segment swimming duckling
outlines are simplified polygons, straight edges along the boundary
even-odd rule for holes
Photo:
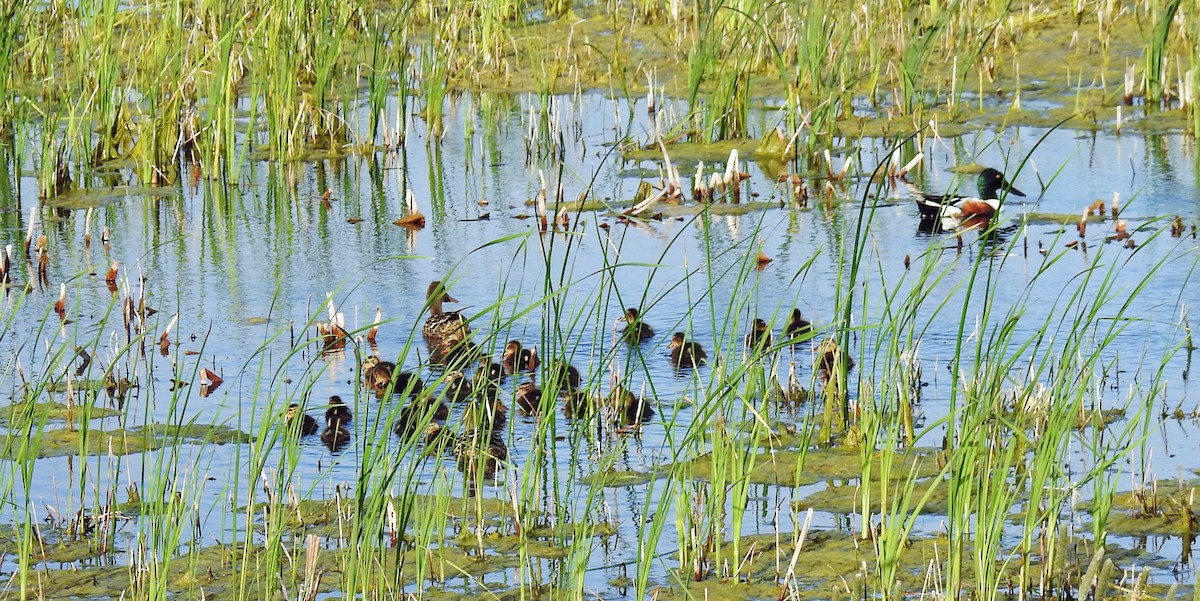
[[[531,416],[539,415],[542,395],[542,391],[531,381],[521,383],[518,387],[514,398],[514,402],[524,415]]]
[[[450,448],[460,472],[469,475],[474,475],[478,474],[489,479],[494,477],[500,462],[507,460],[508,456],[508,450],[503,438],[497,431],[488,432],[482,429],[468,429],[455,437]]]
[[[746,335],[745,342],[748,349],[752,352],[764,350],[772,345],[773,339],[771,332],[766,322],[760,318],[755,318],[750,333]]]
[[[560,394],[567,395],[572,394],[578,390],[581,384],[581,376],[579,370],[562,359],[557,359],[551,369],[550,378],[554,381],[558,382],[560,389]]]
[[[407,438],[416,432],[423,426],[427,426],[431,423],[444,420],[449,417],[449,406],[440,399],[431,397],[426,399],[418,398],[403,407],[397,415],[393,432],[402,438]]]
[[[627,323],[622,332],[622,336],[627,342],[634,343],[639,343],[654,336],[653,329],[641,320],[639,310],[635,308],[627,308],[624,315],[624,319]]]
[[[348,407],[338,395],[332,395],[329,400],[329,405],[324,416],[331,427],[336,426],[340,427],[349,424],[352,420],[352,414]]]
[[[619,425],[628,426],[639,425],[654,415],[654,410],[646,400],[618,384],[614,386],[606,399],[612,411],[613,418]]]
[[[327,409],[325,415],[327,423],[326,427],[321,434],[321,440],[331,451],[336,452],[348,444],[350,437],[350,432],[347,426],[352,420],[351,412],[338,395],[330,397],[330,405]]]
[[[685,335],[681,332],[676,332],[673,336],[668,346],[670,350],[671,362],[677,367],[690,367],[695,368],[705,363],[707,355],[701,345],[693,341],[689,341],[685,340]]]
[[[399,395],[405,397],[411,396],[416,397],[424,391],[425,385],[422,379],[412,372],[404,372],[396,373],[396,364],[389,361],[368,360],[369,368],[364,369],[364,380],[368,388],[374,391],[377,398],[383,398],[391,386],[392,395]]]
[[[819,344],[816,350],[816,359],[814,363],[814,369],[822,380],[829,380],[834,373],[844,356],[846,373],[852,370],[855,365],[854,359],[840,347],[834,338],[827,338]]]
[[[517,371],[534,371],[540,364],[540,360],[537,354],[536,348],[532,349],[525,349],[518,340],[510,340],[505,346],[502,356],[502,362],[505,370],[509,373],[513,373]]]
[[[316,433],[319,429],[316,419],[302,411],[300,405],[291,402],[286,412],[285,419],[285,424],[289,431],[293,433],[306,436]]]
[[[804,319],[799,308],[793,308],[788,321],[784,329],[784,337],[792,339],[809,337],[813,331],[811,322]]]
[[[472,380],[467,379],[464,373],[460,371],[452,371],[446,377],[446,398],[452,402],[457,403],[465,401],[473,394],[474,388]]]
[[[443,302],[459,302],[448,295],[441,281],[432,281],[427,290],[427,301],[430,313],[422,329],[422,333],[431,354],[430,361],[437,364],[445,364],[469,349],[470,326],[466,318],[458,311],[443,311]]]

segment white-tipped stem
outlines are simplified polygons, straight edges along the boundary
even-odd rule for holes
[[[160,346],[164,348],[169,347],[170,341],[170,334],[179,317],[178,313],[173,316],[160,337]]]
[[[627,215],[639,215],[647,210],[659,201],[665,199],[667,196],[667,191],[663,190],[653,194],[627,211]]]
[[[710,175],[709,189],[715,193],[719,192],[723,193],[725,190],[725,182],[720,173],[714,172]]]
[[[736,149],[731,149],[724,174],[724,183],[737,182],[733,179],[740,176],[740,162],[738,157],[738,153]]]
[[[327,309],[327,313],[330,324],[334,324],[336,317],[336,313],[332,296],[332,292],[327,291],[327,300],[326,305]]]
[[[382,312],[381,307],[377,307],[373,324],[367,335],[368,342],[374,343],[376,339],[377,333],[382,320]]]
[[[85,246],[90,246],[91,239],[91,235],[90,230],[93,214],[94,208],[89,207],[86,213],[85,218]]]
[[[58,298],[54,306],[55,311],[61,315],[65,312],[66,292],[65,283],[60,283],[60,293]]]
[[[415,195],[411,188],[406,188],[406,204],[407,214],[415,214],[419,212]]]
[[[918,152],[912,159],[901,168],[899,175],[903,177],[905,175],[919,164],[923,159],[923,152]]]
[[[33,241],[33,234],[37,224],[37,218],[36,205],[30,208],[30,216],[28,222],[27,230],[25,240],[25,250],[27,255],[29,254],[30,248]]]
[[[824,158],[827,164],[827,170],[829,174],[833,174],[834,170],[832,162],[831,153],[829,149],[824,149],[823,154]]]
[[[1113,218],[1116,219],[1119,213],[1119,192],[1114,192],[1113,199],[1111,207],[1111,213]]]
[[[539,168],[538,173],[540,184],[540,190],[537,199],[537,209],[540,217],[544,217],[546,214],[546,210],[547,188],[546,181],[543,170]]]
[[[838,175],[838,179],[844,179],[853,165],[853,156],[849,156],[844,163],[841,170]]]

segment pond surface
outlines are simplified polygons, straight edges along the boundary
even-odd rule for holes
[[[90,427],[107,431],[143,423],[218,424],[260,437],[293,401],[320,419],[330,394],[344,398],[355,414],[352,444],[333,454],[314,436],[303,438],[290,480],[301,497],[330,498],[337,487],[354,487],[366,439],[389,437],[396,401],[381,402],[359,386],[361,361],[374,353],[436,381],[420,336],[427,284],[442,279],[472,321],[475,341],[496,356],[509,338],[537,347],[544,361],[563,356],[582,371],[589,387],[607,393],[616,372],[629,388],[656,400],[657,415],[635,432],[579,441],[579,425],[561,415],[513,418],[507,435],[510,466],[478,494],[505,500],[531,476],[531,442],[550,418],[559,437],[547,466],[565,482],[606,468],[644,472],[676,460],[679,432],[704,413],[707,379],[719,363],[736,363],[752,318],[763,317],[777,334],[794,306],[824,332],[838,324],[854,329],[849,350],[859,363],[850,379],[888,371],[863,354],[891,299],[913,289],[918,269],[929,264],[945,276],[925,284],[933,301],[913,326],[926,381],[918,408],[917,425],[934,424],[948,413],[956,378],[946,369],[954,354],[966,285],[978,260],[994,286],[991,323],[978,322],[984,305],[969,304],[964,322],[984,333],[1013,306],[1022,313],[1014,339],[1068,339],[1081,318],[1100,340],[1122,301],[1105,304],[1094,319],[1078,317],[1072,293],[1132,299],[1120,318],[1126,325],[1102,358],[1113,385],[1095,394],[1105,405],[1120,406],[1162,366],[1153,434],[1136,469],[1164,478],[1200,468],[1194,414],[1200,401],[1182,320],[1195,327],[1199,252],[1194,228],[1200,215],[1195,146],[1180,135],[1140,136],[1017,127],[956,138],[923,137],[924,164],[912,178],[927,190],[974,192],[974,176],[951,170],[972,163],[1000,168],[1027,196],[1006,199],[1002,232],[988,244],[967,232],[960,250],[953,234],[923,232],[907,187],[872,184],[865,171],[889,160],[890,144],[868,139],[832,161],[837,169],[851,155],[856,166],[825,202],[823,179],[809,178],[810,205],[800,209],[777,181],[777,166],[744,159],[743,209],[721,203],[703,215],[667,208],[662,219],[624,223],[610,210],[573,212],[570,232],[538,233],[536,198],[544,175],[550,194],[572,202],[584,191],[623,210],[643,180],[658,184],[661,160],[625,160],[613,145],[649,144],[645,107],[596,95],[554,98],[553,111],[563,135],[560,163],[527,164],[528,116],[544,109],[528,97],[490,98],[495,124],[485,129],[477,97],[464,97],[449,107],[450,127],[440,143],[427,139],[416,122],[403,148],[392,152],[301,163],[250,163],[228,181],[208,172],[170,189],[122,188],[73,194],[61,202],[69,211],[38,207],[35,180],[21,165],[7,165],[17,185],[0,205],[0,241],[16,245],[16,285],[3,297],[0,382],[15,402],[23,396],[22,381],[60,376],[80,366],[74,347],[94,348],[93,381],[106,365],[118,365],[135,384],[121,415],[94,419]],[[242,506],[259,474],[245,444],[183,446],[172,478],[197,504],[198,533],[186,546],[230,540],[230,505]],[[659,502],[644,485],[606,487],[600,510],[587,504],[588,486],[573,488],[563,503],[618,525],[614,535],[597,538],[589,590],[615,592],[620,566],[636,560],[639,520]],[[116,459],[109,455],[41,458],[26,491],[37,507],[78,504],[80,469],[99,489],[136,483],[164,457],[153,451]],[[743,534],[772,533],[791,502],[826,485],[757,488]],[[150,315],[141,358],[116,354],[128,341],[117,298],[143,291]],[[1074,219],[1097,198],[1109,204],[1116,193],[1136,249],[1104,241],[1115,230],[1111,218],[1092,218],[1081,246]],[[874,207],[849,324],[837,310],[848,294],[846,273],[863,199]],[[673,370],[666,346],[673,331],[683,331],[722,359],[695,370]],[[20,250],[32,207],[49,245],[46,283],[38,284]],[[327,297],[356,335],[344,350],[321,353],[313,321],[328,321]],[[627,307],[639,307],[658,335],[635,349],[616,338],[614,324]],[[792,360],[804,385],[812,387],[815,342],[779,352],[775,371],[785,379]],[[409,450],[419,487],[432,487],[447,466]],[[771,420],[804,427],[810,407],[761,406]],[[405,213],[405,190],[411,190],[427,226],[416,231],[392,224]],[[854,529],[859,517],[818,511],[813,529]],[[225,383],[202,396],[199,368],[220,373]],[[384,319],[373,350],[363,335],[378,307]],[[66,284],[66,325],[52,311],[62,283]],[[264,474],[288,464],[276,448],[260,467]],[[1168,563],[1179,561],[1178,542],[1152,550]],[[118,297],[105,285],[111,263],[119,261]],[[158,338],[177,313],[166,356],[159,352]],[[669,527],[659,542],[660,554],[679,548]],[[95,206],[89,244],[85,240],[86,205]],[[1168,234],[1174,216],[1182,216],[1184,236]],[[756,113],[760,130],[775,122],[774,113]],[[696,162],[679,160],[686,186]],[[503,399],[526,377],[508,377]],[[724,417],[736,422],[752,415],[744,408]],[[930,533],[940,528],[935,515],[921,522]],[[922,446],[935,446],[943,437],[936,428]],[[1089,269],[1107,275],[1081,286]],[[725,160],[714,157],[705,170],[721,170]],[[1072,449],[1074,461],[1089,461],[1084,449]],[[5,559],[0,572],[10,576],[17,565]],[[651,579],[670,581],[661,565]],[[490,578],[516,580],[510,569]],[[49,396],[65,403],[65,388]],[[771,260],[757,270],[759,252]],[[0,514],[15,519],[10,504]]]

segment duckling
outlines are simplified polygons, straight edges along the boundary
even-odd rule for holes
[[[352,421],[352,414],[348,407],[338,395],[332,395],[329,400],[329,405],[325,413],[325,417],[330,427],[343,427]]]
[[[431,354],[431,362],[442,364],[447,363],[470,347],[470,327],[466,318],[458,311],[444,311],[442,307],[444,302],[459,302],[448,295],[441,281],[432,281],[427,290],[427,303],[431,314],[423,326],[422,333]]]
[[[397,415],[393,432],[402,438],[407,438],[416,432],[419,427],[447,419],[449,415],[449,406],[442,400],[434,398],[427,400],[417,399],[402,408]]]
[[[536,348],[532,349],[525,349],[518,340],[510,340],[505,346],[502,356],[502,362],[505,370],[509,373],[513,373],[517,371],[534,371],[540,364],[540,360],[537,354]]]
[[[562,359],[557,359],[551,370],[551,377],[553,381],[558,381],[560,388],[560,394],[567,396],[575,393],[579,388],[581,384],[581,376],[579,370]]]
[[[841,348],[833,338],[827,338],[820,343],[815,351],[816,357],[814,368],[822,380],[829,380],[834,373],[840,361],[844,356],[846,373],[850,372],[856,366],[853,358]]]
[[[465,401],[473,394],[474,390],[473,382],[465,377],[461,371],[452,371],[446,377],[446,395],[449,400],[453,402],[458,403]]]
[[[286,412],[285,419],[285,424],[289,431],[293,433],[305,436],[315,434],[319,429],[316,419],[302,411],[300,405],[291,402]]]
[[[745,342],[748,349],[752,352],[764,350],[772,345],[773,339],[771,332],[766,322],[760,318],[755,318],[751,332],[745,336]]]
[[[639,425],[654,415],[654,410],[646,400],[630,391],[617,383],[613,388],[606,399],[613,412],[613,419],[621,425],[628,426]]]
[[[335,395],[330,397],[330,405],[327,409],[325,414],[327,425],[321,435],[321,440],[331,451],[336,452],[348,444],[350,437],[350,432],[347,426],[352,420],[352,415],[348,407],[344,404],[339,396]]]
[[[668,346],[672,363],[677,367],[690,367],[695,368],[705,363],[707,355],[701,345],[693,341],[689,341],[685,340],[685,335],[681,332],[676,332]]]
[[[469,429],[455,436],[450,447],[451,452],[455,458],[459,471],[465,474],[474,475],[478,474],[489,479],[494,477],[500,462],[507,460],[508,456],[508,450],[502,436],[496,431],[488,432],[481,429]]]
[[[784,329],[784,337],[791,339],[801,338],[802,337],[806,338],[810,336],[812,332],[812,324],[803,318],[801,311],[797,308],[793,308],[788,321]]]
[[[531,416],[539,415],[542,395],[542,391],[531,381],[521,383],[518,387],[514,398],[514,402],[524,415]]]
[[[624,319],[627,323],[622,332],[622,336],[627,342],[634,343],[639,343],[654,336],[653,329],[647,324],[641,321],[638,308],[627,308],[624,315]]]
[[[364,369],[364,380],[368,388],[374,391],[377,398],[384,398],[390,385],[394,395],[409,396],[415,397],[424,391],[425,386],[421,378],[410,372],[404,372],[396,373],[396,364],[389,361],[382,361],[371,359],[366,362],[371,366]]]
[[[505,376],[504,366],[500,363],[493,362],[486,358],[482,358],[479,367],[477,367],[473,377],[473,382],[477,388],[480,384],[489,384],[495,386],[502,382]]]

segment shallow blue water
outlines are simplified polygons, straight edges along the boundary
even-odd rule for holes
[[[995,288],[992,321],[982,323],[977,288],[964,319],[985,335],[1012,306],[1023,312],[1014,337],[1022,342],[1045,328],[1051,349],[1074,333],[1075,314],[1045,322],[1051,309],[1061,312],[1088,272],[1095,274],[1081,296],[1111,295],[1088,336],[1100,339],[1127,297],[1123,330],[1103,356],[1119,370],[1114,387],[1096,393],[1110,407],[1140,392],[1166,355],[1157,403],[1192,412],[1200,402],[1179,322],[1185,310],[1196,324],[1198,246],[1194,234],[1174,239],[1164,231],[1175,214],[1191,227],[1200,217],[1195,148],[1180,135],[1142,137],[1018,128],[951,139],[926,138],[919,184],[928,190],[973,189],[972,180],[949,169],[970,162],[1002,168],[1027,196],[1004,205],[1009,227],[998,242],[983,246],[969,233],[961,253],[950,234],[923,234],[906,188],[878,188],[864,176],[849,179],[833,207],[793,208],[764,166],[748,160],[745,196],[779,203],[777,208],[737,215],[672,218],[627,227],[607,211],[575,214],[572,232],[539,235],[531,200],[540,188],[537,166],[527,165],[524,139],[529,100],[516,99],[493,131],[463,128],[476,109],[470,97],[451,107],[450,129],[440,144],[429,144],[416,123],[404,151],[321,163],[248,164],[236,182],[188,181],[166,196],[122,195],[97,208],[90,247],[85,245],[83,210],[60,219],[40,210],[51,258],[47,286],[5,295],[2,316],[11,321],[0,341],[0,386],[14,397],[23,378],[72,370],[59,348],[96,347],[96,369],[115,363],[141,383],[125,410],[127,419],[224,424],[259,436],[262,419],[300,401],[317,418],[333,393],[349,401],[356,415],[353,445],[333,456],[314,436],[301,441],[291,481],[299,493],[326,498],[338,484],[356,482],[366,438],[386,438],[396,406],[378,401],[357,386],[357,363],[373,351],[362,340],[339,353],[320,354],[311,321],[326,319],[327,292],[351,329],[365,328],[382,308],[378,355],[433,377],[440,371],[421,368],[424,289],[434,278],[446,281],[466,315],[475,316],[475,339],[496,354],[508,338],[539,346],[543,357],[564,356],[588,375],[592,388],[608,391],[613,370],[627,375],[626,385],[658,400],[658,416],[643,426],[639,437],[606,437],[598,443],[571,446],[573,423],[556,414],[553,472],[577,477],[605,465],[640,471],[672,461],[678,438],[707,402],[705,383],[715,366],[674,372],[665,347],[671,331],[684,331],[716,355],[735,358],[753,317],[768,318],[776,333],[793,305],[823,329],[840,319],[834,308],[849,292],[840,258],[852,250],[860,200],[879,201],[864,234],[866,263],[850,315],[860,373],[884,374],[886,367],[861,356],[892,297],[904,297],[927,260],[944,272],[913,327],[926,380],[918,421],[933,424],[949,410],[956,325],[974,262],[980,255]],[[623,161],[608,148],[626,138],[647,142],[644,111],[597,95],[556,99],[566,137],[561,163],[541,164],[552,195],[560,183],[568,201],[590,186],[593,197],[627,199],[659,163]],[[255,472],[247,445],[185,447],[184,474],[173,476],[198,505],[206,541],[232,537],[227,506],[244,504]],[[617,536],[599,540],[589,565],[598,568],[635,560],[638,518],[662,493],[638,486],[607,489],[595,516],[620,524]],[[1084,250],[1067,250],[1076,228],[1035,217],[1019,231],[1023,213],[1078,214],[1097,197],[1109,203],[1116,192],[1138,249],[1103,243],[1112,221],[1090,223]],[[103,277],[111,261],[120,261],[123,284],[136,299],[140,286],[159,313],[150,317],[144,356],[115,356],[127,337]],[[1147,443],[1148,469],[1159,478],[1198,468],[1194,421],[1167,421]],[[62,506],[79,472],[79,460],[42,459],[29,492],[39,505]],[[89,458],[89,481],[121,490],[155,468],[151,453],[123,459]],[[5,198],[0,242],[20,242],[37,189],[33,177],[22,176],[18,198]],[[625,306],[640,306],[659,335],[641,346],[643,364],[613,333]],[[773,532],[777,511],[787,512],[792,492],[764,486],[754,499],[745,532]],[[540,420],[516,417],[508,437],[512,464],[525,466]],[[426,490],[437,490],[453,468],[414,454],[408,460]],[[408,187],[429,223],[416,233],[397,226]],[[867,139],[853,155],[860,170],[886,161],[888,147]],[[522,470],[510,469],[480,494],[502,498],[521,487]],[[803,382],[811,379],[812,346],[781,355],[780,374],[794,357]],[[194,374],[202,366],[226,378],[214,394],[202,398]],[[50,307],[65,281],[70,324],[60,328]],[[819,513],[813,528],[852,528],[859,518]],[[169,357],[158,353],[157,337],[178,312]],[[580,487],[564,504],[583,512],[588,487]],[[597,569],[594,588],[605,591],[616,569]],[[556,311],[534,304],[553,290],[561,304]],[[678,547],[669,526],[659,546],[663,553]],[[267,453],[267,472],[282,468],[278,449]],[[807,411],[777,414],[780,421],[802,423]],[[98,419],[94,427],[115,430],[123,418]],[[752,265],[759,250],[773,260],[760,272]],[[186,388],[170,391],[174,377],[192,381]],[[109,246],[98,243],[104,227],[112,232]],[[22,259],[18,283],[30,280]],[[773,122],[771,114],[755,114],[760,124]],[[1073,448],[1074,460],[1087,461],[1087,453]],[[1143,290],[1134,287],[1157,269]],[[811,180],[815,198],[824,183]]]

